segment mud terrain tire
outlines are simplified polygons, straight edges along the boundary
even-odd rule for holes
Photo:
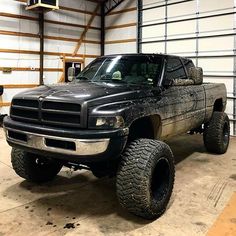
[[[120,204],[130,212],[138,216],[140,216],[146,219],[155,219],[162,215],[165,211],[171,196],[173,188],[175,175],[175,171],[174,158],[171,150],[168,145],[160,141],[145,139],[139,139],[130,143],[130,144],[122,155],[122,159],[118,169],[116,182],[117,194]]]
[[[229,143],[230,137],[230,128],[229,119],[226,113],[222,112],[214,112],[212,116],[211,120],[205,129],[203,137],[204,137],[204,143],[206,148],[208,152],[219,154],[223,154],[227,151]]]
[[[60,171],[62,167],[61,163],[54,160],[50,160],[48,159],[35,154],[29,153],[19,149],[13,148],[11,154],[11,160],[13,168],[18,175],[23,178],[29,181],[39,183],[47,182],[53,179]]]

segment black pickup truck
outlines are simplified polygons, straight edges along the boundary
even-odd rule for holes
[[[172,136],[188,132],[198,132],[203,133],[204,142],[207,151],[218,154],[225,153],[228,147],[230,133],[228,116],[224,113],[226,105],[226,89],[224,84],[217,84],[203,83],[203,73],[201,68],[196,68],[191,60],[174,56],[158,54],[131,54],[127,55],[112,55],[98,58],[86,67],[72,83],[43,86],[22,93],[15,96],[12,101],[10,116],[4,119],[4,126],[8,143],[13,147],[11,158],[13,167],[18,175],[30,181],[43,182],[53,179],[64,166],[75,169],[90,169],[95,176],[99,177],[116,175],[117,196],[120,204],[134,214],[149,219],[157,218],[165,211],[173,189],[175,171],[174,158],[170,148],[164,141]]]

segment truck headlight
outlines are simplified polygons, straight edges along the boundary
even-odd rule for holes
[[[119,116],[114,116],[116,117],[94,117],[90,118],[90,120],[89,124],[90,128],[103,129],[109,128],[108,129],[114,128],[115,129],[124,127],[124,121],[123,117]]]

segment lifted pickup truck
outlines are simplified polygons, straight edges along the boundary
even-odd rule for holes
[[[98,58],[86,67],[72,83],[43,86],[22,93],[15,96],[12,101],[10,116],[5,118],[4,125],[8,143],[13,147],[11,158],[13,167],[16,173],[27,180],[37,182],[44,182],[52,179],[56,176],[63,166],[76,169],[86,168],[91,170],[95,176],[116,175],[117,196],[120,204],[134,214],[149,219],[158,218],[165,210],[172,193],[175,173],[174,158],[170,147],[162,141],[172,136],[188,132],[198,132],[203,133],[204,142],[207,151],[221,155],[227,151],[230,136],[229,119],[224,112],[226,105],[226,89],[224,84],[202,84],[203,76],[202,68],[196,68],[191,60],[174,56],[157,54],[130,54],[128,55],[112,55]]]

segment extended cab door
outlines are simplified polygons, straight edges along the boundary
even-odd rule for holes
[[[203,86],[195,85],[191,84],[188,78],[188,74],[181,60],[177,57],[168,57],[166,64],[165,73],[163,83],[167,89],[162,92],[162,97],[165,101],[166,105],[164,108],[163,127],[162,132],[162,136],[167,137],[181,133],[186,132],[191,129],[197,127],[197,125],[201,123],[204,118],[204,91]],[[199,111],[203,112],[203,116],[199,116],[195,118]]]
[[[186,85],[186,89],[187,89],[190,95],[190,105],[187,106],[186,123],[187,121],[186,129],[190,130],[194,128],[198,128],[204,121],[206,113],[206,103],[205,90],[203,84],[199,84],[195,85]],[[189,81],[189,71],[191,67],[195,67],[192,61],[188,59],[182,59],[182,62],[185,68],[188,78],[187,78]]]

